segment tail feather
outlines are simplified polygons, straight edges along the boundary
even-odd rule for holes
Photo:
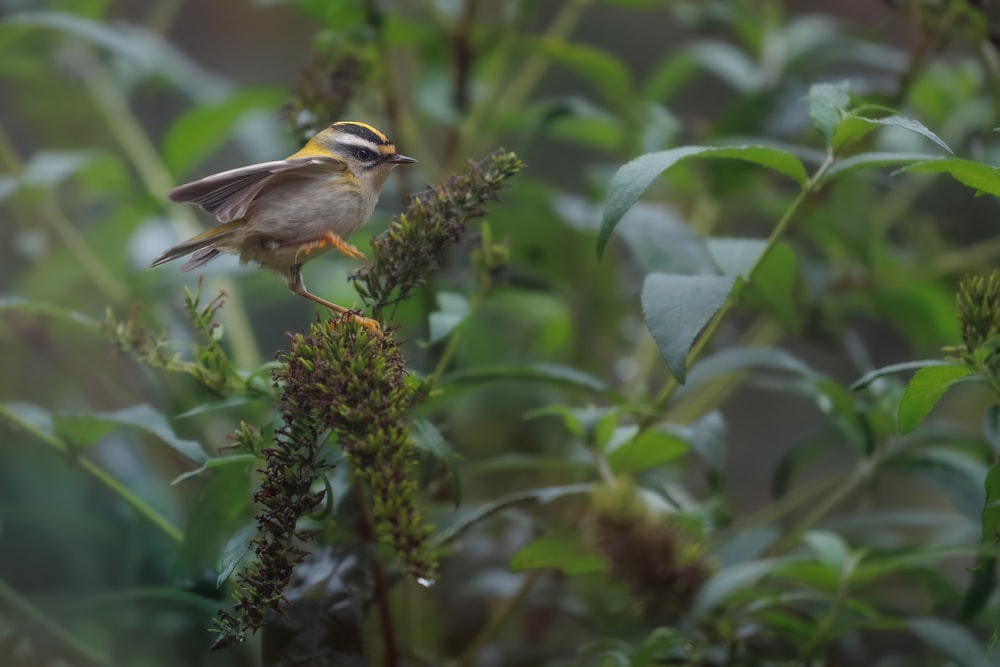
[[[222,241],[233,235],[245,224],[242,219],[217,226],[185,241],[165,251],[162,255],[152,262],[151,266],[155,267],[178,258],[194,253],[193,257],[181,267],[181,271],[189,271],[203,265],[220,253],[215,247]]]

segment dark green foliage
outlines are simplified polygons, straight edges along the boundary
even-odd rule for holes
[[[1000,245],[996,238],[1000,109],[996,19],[985,1],[912,1],[795,4],[782,0],[463,0],[431,2],[296,0],[220,8],[213,3],[0,0],[0,350],[0,665],[185,665],[437,665],[786,667],[992,665],[1000,632],[997,567],[1000,485]],[[292,153],[310,132],[342,118],[371,122],[419,163],[392,173],[370,224],[350,239],[372,259],[362,266],[329,252],[305,268],[311,292],[370,312],[386,327],[381,336],[350,318],[327,320],[273,276],[217,260],[201,278],[146,266],[164,247],[213,223],[193,209],[168,204],[166,192],[188,178]],[[212,621],[226,650],[210,653]]]

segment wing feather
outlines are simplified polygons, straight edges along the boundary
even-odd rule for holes
[[[310,156],[256,164],[221,172],[175,188],[169,194],[171,201],[195,203],[211,213],[221,222],[225,223],[240,219],[245,216],[251,204],[264,189],[279,179],[301,177],[309,175],[340,172],[347,169],[346,163],[336,156]]]

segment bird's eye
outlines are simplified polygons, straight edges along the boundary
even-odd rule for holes
[[[361,148],[356,151],[356,155],[359,160],[363,161],[367,161],[373,158],[375,156],[371,150],[363,148]]]

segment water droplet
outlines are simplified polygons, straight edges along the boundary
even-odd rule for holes
[[[418,577],[417,582],[422,586],[428,588],[432,586],[436,583],[435,579],[427,577]]]

